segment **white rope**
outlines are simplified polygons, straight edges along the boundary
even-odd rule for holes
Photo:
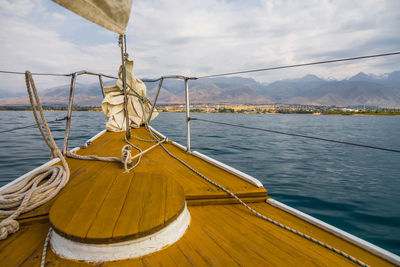
[[[71,158],[82,160],[98,161],[111,162],[115,162],[124,163],[122,159],[118,157],[102,157],[95,155],[80,155],[67,151],[65,154],[66,157]]]
[[[44,244],[44,247],[43,247],[41,260],[40,267],[44,267],[45,265],[46,257],[48,246],[52,233],[52,228],[50,227],[47,234]]]
[[[121,156],[120,158],[116,157],[103,157],[95,155],[79,155],[69,151],[68,150],[65,154],[66,157],[71,158],[82,160],[98,161],[111,162],[116,162],[120,163],[124,166],[125,172],[125,173],[129,173],[130,171],[136,167],[137,167],[140,162],[142,155],[147,152],[148,149],[144,152],[138,147],[129,142],[125,135],[125,141],[129,144],[124,146],[123,146],[121,150]],[[140,152],[132,157],[131,153],[131,149],[134,148]],[[137,162],[132,166],[130,166],[132,163],[134,159],[135,159],[138,158]]]
[[[6,218],[0,222],[0,240],[6,239],[11,234],[19,231],[19,224],[16,219],[21,214],[32,210],[47,202],[56,196],[69,180],[70,174],[70,170],[64,156],[55,142],[45,117],[44,112],[31,74],[28,70],[25,75],[27,89],[35,120],[37,125],[44,140],[51,150],[50,154],[52,158],[57,157],[61,160],[62,166],[58,165],[47,167],[36,171],[28,176],[24,179],[0,192],[0,218]],[[138,165],[143,154],[149,151],[161,142],[143,151],[138,147],[129,142],[125,135],[125,140],[129,145],[122,147],[122,154],[121,158],[115,157],[102,157],[94,155],[80,155],[66,151],[65,156],[72,158],[83,160],[93,160],[111,162],[119,162],[123,164],[126,172],[130,171]],[[47,248],[51,234],[51,229],[50,227],[45,241],[40,266],[44,266],[46,257]],[[137,149],[140,153],[132,157],[131,148]],[[45,131],[42,126],[37,112],[36,105],[39,110],[40,116],[44,126]],[[135,158],[139,158],[134,166],[130,166]]]
[[[56,144],[50,130],[43,111],[31,73],[27,71],[25,75],[26,79],[27,90],[36,122],[41,133],[46,143],[50,148],[52,157],[59,157],[63,166],[57,165],[48,167],[37,171],[28,176],[24,179],[0,192],[0,218],[6,218],[0,224],[0,240],[7,238],[8,235],[16,232],[19,228],[19,224],[15,219],[21,214],[30,211],[47,202],[57,195],[60,190],[65,186],[69,179],[70,173],[67,162]],[[37,105],[45,131],[43,129],[35,106]],[[32,95],[33,91],[34,99]],[[45,130],[47,134],[46,137]]]

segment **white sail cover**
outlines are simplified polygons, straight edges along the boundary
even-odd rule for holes
[[[53,1],[75,13],[107,29],[120,34],[125,34],[130,15],[132,3],[132,0],[53,0]]]
[[[133,128],[137,128],[146,122],[150,114],[152,104],[146,97],[146,87],[144,83],[133,74],[133,61],[127,60],[125,65],[126,69],[127,90],[128,96],[128,110],[130,126]],[[119,132],[126,130],[126,124],[124,110],[124,96],[122,80],[120,76],[115,85],[104,87],[105,95],[101,106],[104,113],[109,118],[105,126],[108,131]],[[154,109],[151,120],[155,118],[159,113]],[[121,74],[122,67],[121,65],[119,72]]]

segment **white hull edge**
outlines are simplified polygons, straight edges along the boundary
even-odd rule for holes
[[[17,178],[9,183],[4,185],[5,186],[0,187],[0,192],[5,189],[12,185],[13,185],[24,179],[28,176],[34,172],[46,167],[50,166],[59,162],[60,160],[59,158],[55,158],[41,165],[27,173]],[[105,130],[103,130],[91,138],[86,141],[88,141],[92,142],[93,141],[102,135],[107,131]],[[80,147],[76,147],[72,149],[69,151],[74,153],[80,149]]]
[[[206,161],[237,176],[243,180],[244,180],[258,187],[263,187],[263,184],[257,179],[232,167],[225,164],[207,156],[199,152],[195,151],[191,153],[193,154],[193,155]]]
[[[166,136],[162,134],[151,126],[149,126],[150,129],[160,137],[164,139],[165,137],[166,139]]]
[[[204,160],[213,165],[221,168],[228,172],[233,174],[246,181],[258,187],[263,187],[263,184],[257,179],[234,168],[216,160],[209,157],[199,152],[195,151],[194,151],[190,153],[195,156]],[[187,147],[178,143],[172,140],[172,144],[177,147],[186,152],[187,151]],[[151,130],[161,137],[161,138],[165,138],[165,136],[153,128],[153,127],[149,126]]]
[[[311,216],[296,209],[286,205],[276,200],[270,198],[266,201],[273,206],[278,208],[295,216],[329,232],[345,240],[366,250],[395,264],[396,265],[400,265],[400,257],[386,250],[372,244],[364,240],[342,230]]]
[[[257,179],[232,167],[212,158],[205,155],[197,151],[192,151],[191,154],[209,163],[237,176],[242,179],[258,187],[263,187],[263,184]],[[186,146],[184,146],[176,142],[172,142],[173,145],[179,148],[184,151],[188,151],[187,150]]]
[[[400,265],[400,257],[395,254],[383,249],[355,236],[309,215],[271,198],[269,198],[266,202],[297,217],[302,219],[327,231],[348,241],[360,247],[397,265]],[[263,186],[259,180],[216,160],[202,154],[200,152],[194,151],[192,154],[214,165],[222,168],[257,186]],[[57,158],[49,161],[5,185],[0,188],[0,192],[12,185],[19,182],[32,173],[38,170],[54,164],[61,161]],[[92,141],[96,139],[107,131],[103,130],[87,141]],[[171,143],[186,152],[186,147],[176,142]],[[151,126],[149,126],[154,132],[162,138],[166,137]],[[253,178],[249,180],[243,178],[240,174],[243,174],[248,177]],[[76,152],[81,148],[77,147],[69,151]],[[53,231],[52,236],[60,236]],[[190,213],[189,215],[189,223],[190,221]],[[184,210],[187,210],[186,206]]]

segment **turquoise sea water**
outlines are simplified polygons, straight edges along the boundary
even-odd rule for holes
[[[400,154],[301,138],[211,124],[192,120],[192,148],[258,178],[263,183],[271,197],[395,253],[400,255]],[[331,116],[256,114],[192,114],[193,117],[301,134],[396,149],[400,149],[400,117],[372,116]],[[48,149],[36,127],[6,133],[0,133],[0,185],[7,183],[48,160]],[[81,145],[88,139],[102,130],[105,119],[103,113],[81,112],[74,112],[71,131],[70,148]],[[185,144],[185,117],[183,113],[162,113],[151,125],[171,139]],[[33,116],[31,111],[0,111],[0,131],[33,123]],[[52,129],[57,141],[61,146],[64,133],[65,122],[52,123]],[[45,112],[48,120],[65,117],[65,112]]]

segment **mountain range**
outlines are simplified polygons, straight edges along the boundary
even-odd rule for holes
[[[361,72],[351,78],[340,80],[331,80],[323,79],[311,74],[305,76],[301,78],[281,80],[268,84],[262,84],[250,78],[238,77],[220,77],[190,81],[190,95],[191,103],[198,103],[221,104],[225,103],[234,104],[271,104],[275,103],[286,104],[353,106],[363,105],[385,107],[400,107],[400,70],[380,76]],[[99,105],[102,99],[101,91],[98,84],[83,84],[77,83],[76,88],[74,104],[82,106]],[[159,98],[159,103],[170,104],[177,104],[184,103],[184,84],[182,80],[165,80]],[[40,93],[43,104],[65,104],[68,100],[69,84],[43,90]],[[0,105],[21,105],[28,104],[27,97],[22,93],[14,94],[0,89]],[[149,97],[153,100],[158,83],[146,83]],[[113,84],[112,81],[105,84]]]

